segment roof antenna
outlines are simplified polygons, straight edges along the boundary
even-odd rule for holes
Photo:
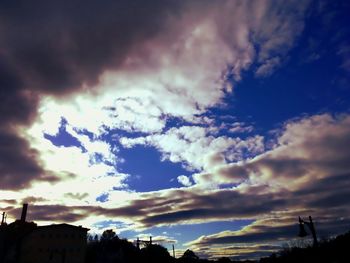
[[[6,214],[4,211],[2,214],[2,218],[1,225],[4,225],[6,222]]]

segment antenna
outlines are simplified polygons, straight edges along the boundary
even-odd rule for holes
[[[2,214],[2,219],[1,224],[2,226],[5,222],[6,224],[6,214],[4,211]]]

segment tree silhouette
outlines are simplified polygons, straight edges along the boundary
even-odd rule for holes
[[[179,262],[188,263],[193,262],[197,262],[199,261],[199,257],[191,250],[187,249],[184,253],[179,259]]]
[[[102,234],[101,237],[101,241],[107,241],[111,240],[116,237],[116,233],[111,229],[107,229],[109,230],[105,230]]]
[[[166,248],[160,245],[156,244],[151,244],[141,249],[141,257],[144,263],[145,262],[149,263],[158,262],[166,263],[169,262],[173,262],[173,259]]]

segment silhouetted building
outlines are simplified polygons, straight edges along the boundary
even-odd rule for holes
[[[21,223],[21,221],[17,221],[9,225],[5,231],[1,231],[0,235],[3,245],[0,249],[2,253],[0,262],[9,263],[15,262],[18,263],[43,263],[47,262],[54,263],[82,263],[85,261],[87,229],[80,226],[79,227],[67,224],[56,224],[38,227],[33,223]]]
[[[84,263],[87,243],[87,232],[89,229],[79,226],[75,226],[68,224],[55,224],[43,226],[38,226],[33,222],[26,222],[26,214],[28,205],[24,204],[22,212],[21,219],[9,224],[2,224],[0,227],[0,263]]]
[[[38,226],[32,222],[24,222],[20,220],[16,220],[16,221],[10,224],[6,225],[2,225],[0,228],[0,263],[6,263],[19,262],[20,248],[22,239],[29,233],[34,230]]]
[[[5,246],[6,242],[5,237],[5,231],[6,225],[2,224],[0,226],[0,262],[3,262],[3,260],[5,253]]]
[[[79,227],[67,224],[54,224],[56,225],[39,226],[22,239],[19,262],[24,263],[51,262],[54,263],[83,263],[85,259],[87,233],[88,229],[80,226]]]

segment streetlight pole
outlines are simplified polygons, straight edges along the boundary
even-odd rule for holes
[[[318,246],[318,242],[316,234],[316,231],[313,223],[312,218],[313,217],[309,216],[309,222],[305,221],[299,216],[299,224],[300,230],[299,235],[300,237],[304,237],[308,234],[307,233],[304,228],[304,225],[307,225],[310,230],[313,237],[313,243],[314,247]]]

